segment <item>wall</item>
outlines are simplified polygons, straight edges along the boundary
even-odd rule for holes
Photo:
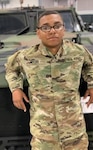
[[[80,14],[86,14],[84,13],[88,14],[92,13],[93,15],[93,0],[77,0],[78,5],[77,6],[77,12]]]
[[[31,6],[29,7],[34,6],[38,6],[39,5],[39,1],[37,0],[23,0],[23,4],[21,5],[24,7],[26,7]],[[10,0],[10,3],[3,7],[4,8],[10,8],[21,7],[20,2],[20,0],[15,0],[17,1],[13,0]],[[0,4],[0,8],[3,8],[1,6]]]
[[[46,0],[48,1],[44,0],[39,0],[40,7],[41,6],[48,8],[59,7],[67,7],[67,0]]]
[[[31,6],[29,7],[34,6],[43,6],[48,8],[49,7],[58,7],[56,6],[62,7],[66,7],[71,5],[72,3],[73,5],[76,9],[76,11],[80,14],[88,13],[92,13],[93,15],[93,0],[87,0],[89,1],[85,0],[23,0],[23,2],[22,6],[24,7]],[[4,8],[8,8],[21,7],[20,2],[20,0],[16,0],[16,2],[15,4],[15,0],[10,0],[10,4],[6,5],[7,6]],[[0,4],[0,8],[2,8],[1,6]]]
[[[54,5],[53,4],[53,0],[39,0],[39,5],[43,7],[50,8],[48,7],[53,7]]]

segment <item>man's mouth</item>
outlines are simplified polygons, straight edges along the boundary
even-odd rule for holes
[[[49,37],[48,40],[53,40],[57,39],[57,37]]]

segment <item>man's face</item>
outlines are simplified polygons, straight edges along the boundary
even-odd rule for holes
[[[39,23],[39,27],[41,28],[37,29],[37,34],[41,40],[42,42],[45,46],[53,48],[61,44],[59,43],[62,43],[62,39],[64,35],[64,27],[63,22],[61,18],[58,14],[52,14],[44,16],[40,19]]]

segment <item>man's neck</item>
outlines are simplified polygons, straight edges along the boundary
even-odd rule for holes
[[[54,55],[56,55],[57,51],[58,53],[59,47],[58,49],[56,48],[52,48],[48,50]]]
[[[54,55],[56,55],[60,48],[60,45],[57,45],[59,46],[48,48],[48,50]]]

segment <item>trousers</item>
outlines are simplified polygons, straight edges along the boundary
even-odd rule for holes
[[[71,141],[62,142],[54,141],[47,141],[40,139],[36,139],[38,138],[33,137],[31,141],[31,146],[32,146],[31,150],[88,150],[88,143],[87,136],[85,133],[84,135],[77,139],[75,139]]]

